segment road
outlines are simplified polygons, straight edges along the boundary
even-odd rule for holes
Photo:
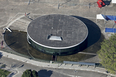
[[[39,76],[42,77],[107,77],[107,75],[105,74],[95,72],[87,71],[77,70],[63,69],[50,68],[40,67],[29,64],[22,62],[12,59],[4,57],[1,57],[0,59],[0,63],[6,64],[8,66],[5,68],[9,69],[8,68],[11,70],[17,71],[17,73],[13,76],[16,77],[21,77],[21,76],[26,69],[30,69],[38,71]]]
[[[84,4],[81,6],[70,6],[62,7],[64,6],[58,8],[57,4],[50,4],[46,2],[46,3],[47,4],[38,2],[30,3],[30,5],[29,6],[27,0],[1,0],[0,3],[0,29],[2,32],[2,28],[9,26],[15,26],[13,27],[19,30],[21,29],[19,28],[24,28],[24,25],[21,25],[18,29],[17,26],[19,25],[13,24],[15,25],[11,24],[17,20],[19,20],[17,18],[13,21],[10,23],[10,21],[16,14],[21,13],[21,14],[30,13],[31,15],[35,15],[36,18],[36,15],[41,15],[56,14],[71,15],[80,16],[82,17],[96,20],[96,14],[103,14],[110,15],[108,14],[115,15],[116,13],[115,5],[111,6],[106,6],[100,9],[98,8],[96,4],[90,8],[86,6],[85,5],[84,3],[91,2],[89,3],[94,3],[97,1],[95,0],[75,0],[75,2],[77,2],[81,4],[83,3]],[[9,69],[16,71],[17,71],[17,74],[13,77],[21,77],[22,73],[27,69],[30,69],[38,71],[39,76],[42,77],[106,77],[106,75],[104,74],[99,73],[95,72],[85,71],[78,70],[60,69],[55,69],[51,68],[39,67],[29,64],[18,61],[4,57],[3,56],[0,60],[0,63],[5,63]],[[103,35],[107,38],[110,36],[110,33],[105,33],[104,29],[105,29],[104,25],[104,21],[100,21],[96,23],[100,29]],[[106,25],[106,27],[112,27],[112,23],[108,22],[109,24]],[[3,39],[0,35],[0,41],[4,40]],[[57,0],[54,2],[58,1],[58,0]],[[11,23],[10,24],[10,25],[7,24]],[[94,28],[95,27],[91,28],[94,29]],[[93,59],[94,61],[96,60],[94,59]],[[38,0],[41,1],[43,0]],[[53,1],[54,0],[50,0],[52,1]],[[89,25],[92,26],[94,25]],[[59,0],[60,1],[62,0]],[[87,21],[88,23],[88,20]]]

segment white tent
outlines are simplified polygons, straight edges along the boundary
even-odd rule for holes
[[[101,15],[103,14],[97,14],[96,17],[96,22],[97,24],[97,19],[104,20],[105,20],[103,16]]]
[[[116,3],[116,0],[112,0],[112,3]]]

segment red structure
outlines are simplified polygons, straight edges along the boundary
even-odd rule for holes
[[[99,8],[100,8],[106,4],[102,1],[104,0],[98,0],[97,3]]]
[[[116,24],[116,21],[114,21],[115,22]]]
[[[27,15],[25,11],[25,17]]]

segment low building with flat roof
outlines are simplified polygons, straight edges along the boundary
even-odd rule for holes
[[[42,52],[54,55],[65,55],[65,53],[71,54],[74,51],[79,48],[78,46],[85,41],[88,35],[88,31],[87,27],[82,21],[77,18],[71,16],[55,14],[51,14],[53,15],[48,15],[42,16],[32,21],[29,25],[27,29],[27,37],[28,43],[38,50]]]

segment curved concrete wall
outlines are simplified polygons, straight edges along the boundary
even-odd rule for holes
[[[78,45],[74,47],[62,49],[54,49],[45,47],[40,45],[36,43],[32,40],[31,41],[31,37],[30,39],[28,33],[27,36],[27,40],[30,45],[39,51],[41,51],[41,52],[53,55],[62,55],[60,56],[66,55],[70,55],[78,52],[83,48],[81,47],[85,47],[87,44],[86,42],[87,38],[85,41]]]

